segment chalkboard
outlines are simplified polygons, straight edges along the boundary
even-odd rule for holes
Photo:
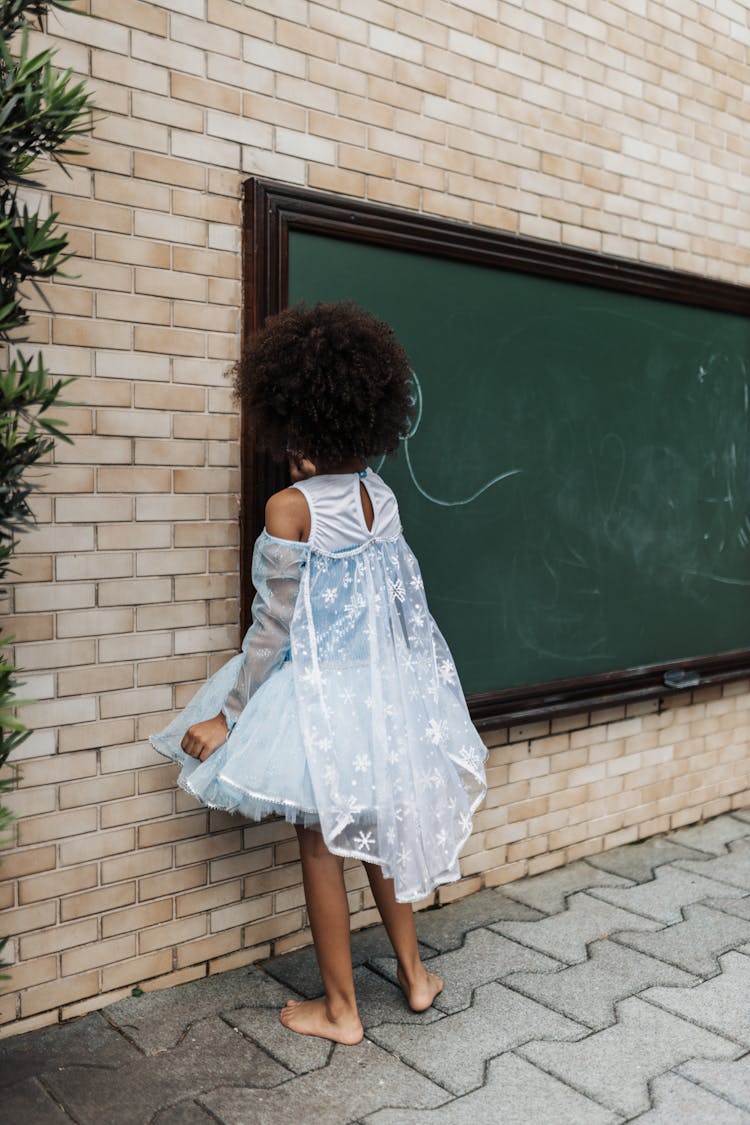
[[[734,307],[735,311],[675,301],[585,282],[580,270],[574,279],[492,265],[412,248],[312,229],[308,221],[285,231],[281,304],[352,299],[391,323],[411,358],[418,412],[412,431],[393,459],[371,462],[398,495],[405,534],[420,560],[431,608],[455,656],[465,691],[509,698],[536,685],[572,685],[632,677],[635,670],[688,667],[719,654],[744,654],[750,645],[750,319]]]

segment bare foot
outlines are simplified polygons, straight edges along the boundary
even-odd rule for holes
[[[440,977],[421,966],[414,981],[410,985],[405,974],[399,964],[397,970],[398,979],[403,991],[412,1010],[417,1012],[424,1011],[432,1005],[435,998],[443,989],[444,983]]]
[[[363,1029],[357,1013],[338,1019],[332,1019],[328,1013],[325,997],[316,1000],[302,1001],[289,1000],[280,1013],[280,1020],[285,1027],[300,1034],[315,1036],[348,1045],[358,1044],[363,1038]]]

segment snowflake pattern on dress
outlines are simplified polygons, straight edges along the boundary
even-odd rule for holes
[[[452,657],[428,609],[418,563],[402,535],[387,539],[373,539],[359,548],[325,555],[314,548],[301,579],[300,595],[291,628],[292,663],[303,729],[316,730],[312,779],[322,832],[330,851],[380,863],[385,877],[394,878],[396,898],[404,902],[426,897],[437,884],[459,878],[458,854],[470,831],[473,813],[486,792],[483,765],[487,752],[470,719]],[[335,762],[337,785],[327,784],[324,769]],[[320,752],[321,732],[328,731],[331,749]]]

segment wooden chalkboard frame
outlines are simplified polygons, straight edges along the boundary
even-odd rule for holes
[[[478,264],[743,315],[750,315],[750,288],[605,255],[266,180],[251,177],[244,183],[243,256],[243,339],[255,332],[265,319],[287,305],[289,231],[296,230]],[[485,730],[658,698],[727,680],[750,677],[750,649],[476,694],[467,698],[475,725]],[[243,632],[250,622],[252,548],[263,525],[265,501],[271,493],[289,484],[286,468],[256,449],[249,420],[243,416],[241,439],[241,611]],[[684,687],[669,687],[664,675],[684,671]]]

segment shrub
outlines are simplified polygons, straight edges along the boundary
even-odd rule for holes
[[[62,266],[72,255],[66,251],[67,236],[56,227],[57,212],[43,218],[23,201],[24,193],[43,186],[31,177],[41,160],[52,160],[61,167],[63,158],[81,151],[70,147],[71,139],[90,130],[91,99],[82,82],[74,83],[70,69],[60,73],[53,65],[53,49],[30,55],[28,30],[36,22],[41,28],[48,8],[68,9],[72,0],[0,0],[0,349],[0,586],[7,579],[18,534],[34,524],[29,498],[34,487],[26,471],[49,454],[56,439],[70,440],[49,411],[61,403],[60,394],[69,379],[54,379],[45,366],[41,352],[32,357],[21,348],[29,315],[24,306],[24,288],[28,283],[50,307],[38,282],[61,274]],[[0,779],[0,797],[14,788],[21,776],[16,763],[8,763],[9,755],[30,733],[16,716],[18,682],[7,652],[11,637],[0,637],[0,771],[7,767]],[[0,842],[9,843],[8,831],[14,818],[10,810],[0,804]],[[8,939],[0,938],[0,954]]]

